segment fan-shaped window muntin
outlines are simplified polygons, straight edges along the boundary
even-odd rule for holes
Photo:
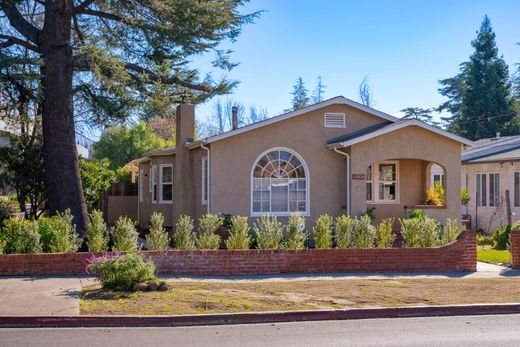
[[[288,215],[296,211],[307,215],[308,207],[308,171],[301,157],[292,151],[287,149],[273,149],[266,152],[258,158],[254,165],[252,173],[252,215],[268,214],[279,215]]]

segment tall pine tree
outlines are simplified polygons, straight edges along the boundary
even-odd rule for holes
[[[317,103],[322,101],[323,99],[324,92],[326,87],[322,82],[322,77],[320,76],[318,76],[317,83],[316,87],[313,93],[312,100],[313,103]]]
[[[472,43],[475,50],[471,56],[469,62],[461,64],[461,71],[455,78],[440,81],[443,86],[439,91],[444,95],[449,97],[450,101],[441,105],[439,109],[446,109],[452,112],[452,117],[447,118],[448,128],[467,138],[474,139],[494,137],[499,132],[505,135],[514,134],[518,132],[515,113],[512,105],[511,90],[509,79],[508,68],[502,57],[499,57],[493,30],[489,18],[485,16],[476,38]]]
[[[306,106],[310,104],[310,99],[308,95],[308,91],[305,86],[302,77],[298,77],[294,86],[293,87],[293,92],[291,93],[293,96],[291,103],[292,105],[291,110],[296,110]]]

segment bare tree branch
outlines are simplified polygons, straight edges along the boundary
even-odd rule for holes
[[[5,48],[12,45],[12,44],[16,44],[24,47],[35,52],[39,52],[39,48],[35,45],[12,36],[0,34],[0,38],[8,40],[0,44],[0,48]]]
[[[0,7],[3,11],[8,19],[11,25],[21,34],[34,43],[38,44],[40,32],[41,31],[27,21],[18,10],[13,0],[2,0],[0,3]]]
[[[72,17],[73,21],[73,26],[74,30],[76,33],[80,42],[83,44],[84,44],[84,36],[81,31],[78,22],[77,17],[74,13]]]

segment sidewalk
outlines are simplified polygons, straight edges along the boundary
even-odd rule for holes
[[[79,300],[82,288],[94,284],[93,278],[85,277],[72,276],[68,277],[0,277],[0,316],[17,315],[44,315],[67,316],[79,315]],[[482,263],[478,263],[477,272],[470,273],[464,272],[442,273],[339,273],[317,274],[295,274],[237,277],[195,277],[163,276],[163,278],[174,281],[254,282],[277,281],[341,280],[358,279],[385,279],[408,278],[494,278],[520,276],[520,270],[514,270],[504,267]]]
[[[0,277],[0,316],[9,315],[79,315],[79,303],[81,291],[83,287],[94,283],[92,278],[72,276],[70,277]]]

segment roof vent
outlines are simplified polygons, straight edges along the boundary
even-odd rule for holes
[[[325,113],[324,118],[324,126],[330,128],[345,128],[346,126],[345,118],[345,114],[343,113]]]

